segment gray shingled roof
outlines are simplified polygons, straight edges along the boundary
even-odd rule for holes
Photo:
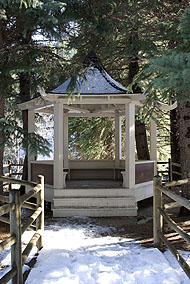
[[[89,55],[87,57],[88,60],[87,65],[88,65],[87,69],[85,73],[85,78],[84,78],[77,76],[76,85],[73,92],[75,94],[79,94],[77,93],[84,94],[123,94],[127,93],[127,89],[124,87],[119,83],[112,78],[105,70],[102,66],[98,58],[94,53],[92,58],[92,54]],[[71,78],[69,78],[69,79],[59,86],[48,93],[64,94],[68,94],[68,89],[70,86]],[[97,63],[98,60],[98,65]]]

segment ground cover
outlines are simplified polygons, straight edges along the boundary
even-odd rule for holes
[[[74,217],[72,218],[53,218],[51,211],[46,211],[44,247],[37,258],[37,261],[30,273],[26,281],[27,284],[38,283],[82,283],[86,284],[101,283],[115,283],[119,284],[126,283],[149,283],[178,283],[185,284],[190,282],[172,255],[167,250],[163,254],[153,246],[152,233],[152,200],[150,199],[140,203],[137,217],[97,218]],[[9,269],[10,261],[10,254],[6,250],[0,257],[1,267],[0,272],[0,276]],[[189,250],[175,234],[170,233],[173,240],[177,244],[178,248]],[[4,224],[4,233],[1,225],[1,237],[6,236],[8,227]],[[189,251],[181,252],[185,255],[185,259],[190,262]],[[23,239],[23,244],[25,244],[25,239],[31,235],[29,231]],[[24,270],[29,272],[29,267],[25,265]],[[173,217],[179,218],[176,210]],[[34,250],[33,255],[37,252]]]

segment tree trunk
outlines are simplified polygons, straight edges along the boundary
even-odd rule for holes
[[[3,174],[3,161],[4,153],[4,149],[3,144],[0,148],[0,176],[4,175]],[[4,98],[1,94],[0,96],[0,118],[3,117],[4,117]],[[0,182],[0,194],[3,194],[3,182]],[[3,134],[4,133],[0,132],[0,146],[3,142]]]
[[[137,156],[139,160],[150,160],[150,156],[148,147],[146,131],[145,123],[141,122],[140,121],[136,119],[135,124],[135,134],[136,144]],[[130,84],[133,80],[133,79],[138,72],[139,71],[138,58],[135,58],[129,65],[129,74],[128,76]],[[133,91],[137,93],[141,93],[141,89],[138,86],[134,85],[133,87]]]
[[[190,102],[185,102],[187,103],[181,103],[179,106],[179,117],[180,115],[179,122],[179,140],[180,142],[181,164],[182,178],[185,178],[190,177]],[[184,185],[182,188],[182,196],[190,200],[190,184],[188,185]]]
[[[141,122],[138,120],[136,120],[135,123],[135,130],[136,146],[138,158],[140,160],[150,160],[150,155],[149,153],[147,140],[145,124]]]
[[[26,73],[21,73],[20,76],[20,96],[21,102],[25,102],[29,100],[30,100],[30,75]],[[22,178],[25,180],[28,180],[28,152],[26,148],[26,152],[24,161],[23,174]],[[25,111],[22,111],[23,129],[28,132],[28,110],[24,110]]]
[[[170,120],[171,130],[170,135],[171,153],[171,158],[173,162],[178,163],[180,162],[180,155],[179,138],[179,107],[177,107],[177,108],[171,111],[170,114]],[[172,176],[173,180],[175,180],[179,179],[179,176],[174,174]],[[172,166],[173,170],[179,172],[179,169],[180,168]]]
[[[4,152],[4,148],[2,145],[0,148],[0,176],[3,175],[3,160]],[[0,117],[4,117],[4,97],[0,92]],[[2,26],[2,22],[0,19],[0,51],[3,47],[3,35]],[[0,194],[3,194],[3,182],[0,182]],[[3,142],[3,134],[4,133],[0,132],[0,146]],[[0,91],[1,93],[1,89]]]

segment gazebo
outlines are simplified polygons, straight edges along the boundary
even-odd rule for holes
[[[41,96],[19,105],[20,110],[28,110],[28,126],[29,132],[34,132],[34,116],[35,112],[39,112],[49,114],[54,114],[54,160],[36,160],[32,157],[28,161],[29,180],[35,180],[37,175],[41,174],[45,176],[45,200],[52,203],[53,216],[57,217],[76,216],[89,216],[94,217],[105,216],[133,216],[137,215],[137,202],[153,195],[153,179],[156,169],[156,126],[153,120],[151,123],[150,140],[150,154],[151,160],[145,161],[135,161],[135,115],[136,111],[142,104],[145,99],[144,95],[140,93],[134,94],[130,94],[122,85],[117,82],[108,74],[95,54],[91,53],[86,57],[85,64],[85,78],[78,77],[73,94],[74,98],[69,101],[70,95],[67,90],[70,84],[71,78],[50,92],[41,91]],[[115,121],[115,160],[69,160],[68,155],[68,119],[73,117],[113,117]],[[121,119],[124,115],[126,119],[125,136],[125,153],[126,159],[122,161],[121,152]]]

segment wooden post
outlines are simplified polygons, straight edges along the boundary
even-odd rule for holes
[[[54,188],[58,189],[62,189],[63,187],[63,104],[61,103],[55,103],[54,106]]]
[[[129,103],[125,105],[126,125],[126,143],[125,150],[126,154],[125,163],[125,170],[124,187],[132,189],[135,189],[135,107],[134,103]]]
[[[8,172],[10,178],[11,176],[11,162],[9,159],[8,164]],[[12,185],[10,182],[9,187],[9,192],[12,188]]]
[[[35,115],[34,110],[30,110],[29,112],[28,110],[28,133],[33,133],[35,130]],[[33,156],[28,156],[28,181],[31,181],[31,162],[34,161],[35,157]]]
[[[38,175],[36,182],[41,185],[41,190],[38,192],[37,197],[37,207],[41,207],[42,208],[42,212],[41,213],[38,217],[36,221],[36,231],[39,230],[41,230],[41,235],[37,242],[37,248],[40,249],[43,247],[43,241],[44,223],[44,176],[40,175]]]
[[[63,116],[63,127],[64,125],[63,130],[63,154],[64,168],[67,168],[68,170],[69,166],[68,153],[68,117],[64,115]]]
[[[169,169],[169,182],[173,181],[172,172],[172,162],[171,158],[168,159]]]
[[[122,155],[121,154],[121,115],[120,117],[118,113],[116,113],[115,116],[115,167],[119,167],[120,165],[120,160]]]
[[[150,160],[154,160],[155,161],[154,166],[154,175],[158,174],[157,173],[157,137],[156,122],[152,119],[151,118],[150,127]]]
[[[11,248],[11,263],[12,269],[16,269],[17,270],[17,274],[13,277],[12,282],[12,284],[21,284],[23,283],[22,264],[22,255],[21,234],[21,211],[20,198],[20,194],[19,190],[11,190],[9,194],[10,205],[12,203],[16,204],[15,205],[15,209],[10,211],[10,235],[16,237],[16,242]]]
[[[158,184],[161,185],[161,178],[157,176],[155,176],[153,180],[153,188],[154,192],[153,203],[153,229],[154,245],[160,247],[162,246],[162,243],[160,238],[159,237],[158,233],[159,231],[162,232],[163,228],[163,218],[158,209],[158,208],[162,208],[162,194],[160,190],[157,187]]]

